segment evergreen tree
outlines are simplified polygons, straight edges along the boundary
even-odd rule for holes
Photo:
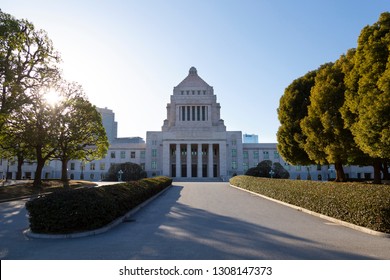
[[[280,154],[284,159],[286,161],[294,165],[307,165],[313,163],[313,162],[308,156],[304,148],[304,144],[306,141],[306,137],[302,132],[300,123],[303,118],[307,116],[308,111],[308,107],[310,104],[310,93],[311,89],[314,85],[314,80],[316,75],[316,71],[312,71],[301,77],[295,80],[286,88],[284,93],[280,100],[279,107],[277,110],[280,123],[281,124],[278,130],[277,135],[278,146],[277,147]]]
[[[347,125],[351,130],[355,140],[360,149],[375,159],[374,166],[374,182],[379,183],[381,179],[380,169],[383,161],[390,158],[390,13],[387,12],[380,15],[379,21],[370,26],[366,26],[361,32],[359,38],[353,65],[346,78],[347,91],[345,98],[345,105],[342,111]]]

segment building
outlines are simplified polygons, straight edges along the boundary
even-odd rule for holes
[[[258,139],[258,135],[252,134],[243,134],[243,143],[259,143]]]
[[[111,165],[117,163],[132,162],[138,164],[147,172],[148,176],[162,175],[193,180],[226,180],[237,174],[244,174],[249,168],[254,167],[263,160],[269,160],[280,163],[290,174],[290,178],[297,179],[325,180],[335,177],[334,167],[317,165],[305,166],[292,166],[285,162],[278,152],[276,143],[258,143],[258,135],[243,134],[239,131],[228,131],[221,116],[221,107],[217,100],[213,87],[206,83],[198,74],[196,68],[191,67],[187,76],[175,87],[167,105],[167,116],[163,123],[161,131],[147,131],[146,136],[146,143],[141,137],[117,138],[117,125],[114,112],[106,108],[99,108],[110,144],[107,155],[102,159],[89,162],[73,160],[69,162],[68,169],[69,179],[83,179],[95,181],[103,180]],[[346,166],[345,173],[352,178],[362,178],[369,179],[373,177],[373,167]],[[16,178],[16,165],[15,161],[0,160],[0,177]],[[44,167],[43,178],[60,178],[61,172],[61,165],[59,161],[53,160]],[[35,163],[26,163],[23,167],[23,178],[34,178]]]
[[[107,108],[97,108],[97,111],[101,114],[103,126],[105,127],[107,137],[109,142],[112,143],[117,136],[118,125],[116,121],[115,120],[115,116],[114,112],[106,107]]]

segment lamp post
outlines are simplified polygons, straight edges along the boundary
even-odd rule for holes
[[[272,179],[274,177],[272,176],[276,173],[271,169],[271,171],[269,173]]]
[[[122,174],[125,173],[121,170],[119,170],[118,173],[118,181],[122,181]]]

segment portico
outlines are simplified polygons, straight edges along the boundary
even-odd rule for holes
[[[222,141],[209,143],[205,141],[196,143],[187,141],[164,141],[163,146],[163,155],[169,155],[163,163],[163,174],[173,177],[180,178],[213,178],[227,175],[225,171],[226,167],[223,163],[226,159],[226,142]]]

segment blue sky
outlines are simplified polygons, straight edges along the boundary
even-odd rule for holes
[[[118,132],[120,137],[131,136],[146,137],[146,131],[160,130],[166,115],[166,105],[169,101],[174,87],[186,77],[191,66],[195,66],[200,76],[213,87],[218,101],[221,105],[221,115],[228,130],[239,130],[244,133],[258,134],[260,142],[276,142],[276,133],[278,128],[277,109],[285,88],[295,79],[329,61],[334,61],[349,49],[356,47],[358,35],[363,27],[377,21],[381,12],[390,11],[389,0],[225,0],[109,0],[105,1],[73,0],[64,1],[46,0],[0,0],[0,9],[18,18],[25,18],[34,23],[37,29],[46,29],[55,47],[61,53],[64,76],[67,80],[80,82],[93,105],[113,109],[119,124]]]

